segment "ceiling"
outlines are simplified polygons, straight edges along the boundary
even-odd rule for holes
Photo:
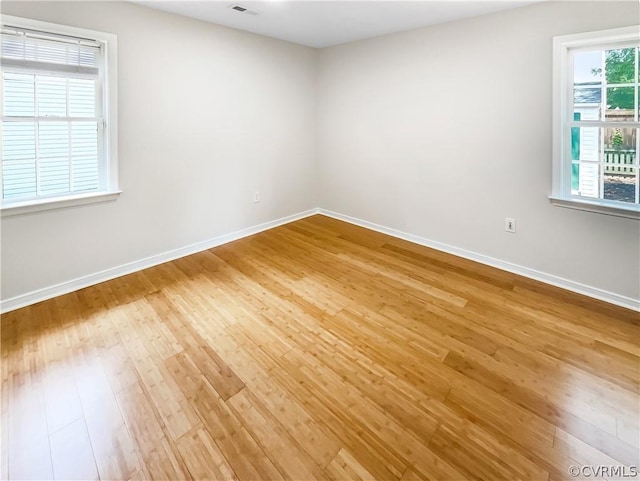
[[[188,0],[134,0],[134,2],[148,7],[165,11],[316,48],[326,47],[378,36],[461,19],[517,7],[544,0],[506,0],[492,1],[476,0],[472,1],[450,0],[433,1],[371,0],[344,1],[282,0],[225,0],[194,1]],[[239,5],[249,10],[242,13],[232,9],[232,5]]]

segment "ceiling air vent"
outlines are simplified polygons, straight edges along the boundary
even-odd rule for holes
[[[231,9],[239,12],[245,14],[254,16],[258,15],[258,12],[251,10],[247,9],[247,8],[237,4],[234,4],[229,6]]]

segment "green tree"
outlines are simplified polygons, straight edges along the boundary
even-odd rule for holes
[[[612,137],[612,143],[614,147],[618,149],[622,148],[624,141],[624,140],[621,129],[617,128],[616,128]]]
[[[607,50],[605,53],[605,76],[607,84],[635,83],[635,62],[636,48],[625,48],[627,49]],[[633,87],[612,87],[607,89],[607,107],[613,109],[634,109],[634,91]],[[602,68],[592,69],[594,75],[602,75]]]

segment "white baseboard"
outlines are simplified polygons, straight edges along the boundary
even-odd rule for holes
[[[635,299],[573,281],[557,276],[470,251],[446,244],[431,240],[342,214],[319,208],[318,213],[330,217],[421,245],[471,260],[548,284],[616,305],[640,312],[640,299]]]
[[[560,277],[442,243],[417,236],[356,218],[320,208],[315,208],[210,239],[105,270],[7,299],[0,302],[0,313],[4,313],[112,279],[218,246],[316,214],[320,214],[441,251],[520,275],[629,309],[640,311],[640,300],[627,297]]]
[[[151,256],[143,259],[125,264],[37,290],[7,299],[0,302],[0,313],[4,313],[93,285],[125,275],[221,245],[313,215],[320,211],[316,208],[281,218],[207,240],[176,249]]]

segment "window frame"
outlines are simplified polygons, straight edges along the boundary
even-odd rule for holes
[[[115,34],[8,15],[2,15],[2,24],[9,26],[40,31],[56,35],[77,37],[90,39],[100,43],[103,50],[104,63],[100,71],[99,87],[102,91],[99,107],[103,121],[99,129],[98,141],[101,145],[101,154],[103,158],[99,160],[99,189],[95,191],[76,193],[68,193],[26,200],[8,200],[0,198],[0,216],[5,217],[41,211],[116,200],[120,193],[118,171],[118,121],[117,108],[118,104],[117,87],[117,38]],[[2,71],[15,72],[12,67],[2,67]],[[3,75],[0,75],[0,93],[3,91]],[[0,101],[0,113],[4,109]],[[3,171],[0,167],[0,180]],[[40,70],[40,74],[47,72]]]
[[[552,191],[549,197],[553,205],[604,214],[635,219],[640,219],[640,205],[604,199],[591,198],[572,194],[571,189],[572,162],[571,157],[571,122],[573,122],[573,64],[571,60],[571,51],[592,47],[607,49],[619,44],[632,43],[637,47],[640,42],[640,28],[636,26],[626,27],[568,35],[553,37],[553,89],[552,98],[553,112],[552,127],[553,131],[552,156]],[[605,127],[613,123],[636,129],[640,128],[640,118],[633,122],[594,121],[593,127]],[[636,139],[636,176],[640,183],[638,147],[640,139]]]

